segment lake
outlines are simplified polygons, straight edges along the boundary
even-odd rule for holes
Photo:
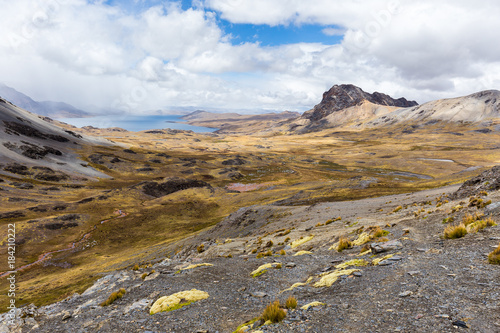
[[[188,124],[180,123],[182,115],[147,115],[143,116],[133,115],[110,115],[106,116],[100,116],[85,118],[58,118],[57,120],[79,127],[88,126],[92,126],[100,128],[119,127],[131,131],[141,131],[155,129],[162,129],[166,128],[182,130],[191,130],[195,132],[212,132],[218,129],[213,128],[194,126]]]

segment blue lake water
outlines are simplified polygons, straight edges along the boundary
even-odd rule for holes
[[[79,127],[88,126],[92,126],[100,128],[119,127],[131,131],[140,131],[156,129],[162,129],[166,128],[182,130],[191,130],[195,132],[212,132],[218,129],[196,126],[180,123],[182,115],[148,115],[144,116],[130,115],[110,115],[108,116],[100,116],[85,118],[59,118],[57,120]]]

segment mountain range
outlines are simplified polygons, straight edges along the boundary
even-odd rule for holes
[[[35,101],[30,97],[4,84],[0,84],[0,97],[11,102],[17,106],[34,113],[44,116],[55,118],[77,118],[89,116],[89,113],[64,102],[48,101]]]
[[[414,101],[409,101],[404,98],[395,99],[387,95],[376,92],[372,94],[364,92],[361,88],[350,85],[335,85],[328,91],[324,93],[322,101],[300,117],[283,123],[281,130],[299,133],[313,132],[331,128],[370,128],[410,122],[425,123],[429,121],[436,122],[440,121],[447,122],[467,122],[478,123],[493,119],[498,119],[500,115],[500,90],[488,90],[461,97],[432,101],[419,105]]]

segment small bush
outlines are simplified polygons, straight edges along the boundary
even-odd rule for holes
[[[500,243],[497,248],[494,250],[488,255],[488,259],[490,264],[495,264],[500,265]]]
[[[342,236],[339,240],[337,250],[338,252],[342,252],[345,249],[351,248],[352,246],[352,245],[351,241],[347,238]]]
[[[140,265],[136,264],[133,266],[133,270],[135,271],[139,270],[139,266]]]
[[[252,249],[251,253],[253,254],[257,253],[258,249],[257,251],[257,248],[253,248],[255,249]]]
[[[393,211],[393,213],[396,213],[403,209],[403,207],[401,206],[396,207]]]
[[[275,269],[281,269],[282,268],[282,264],[281,263],[277,263],[279,264],[275,265]]]
[[[280,305],[278,300],[277,300],[272,303],[269,304],[265,309],[261,317],[265,321],[269,321],[273,323],[277,323],[282,321],[286,316],[286,314],[284,310],[280,308]]]
[[[272,247],[274,245],[272,240],[270,240],[266,243],[265,247]]]
[[[297,306],[297,301],[295,297],[291,296],[286,300],[285,305],[285,307],[288,309],[295,309]]]
[[[283,256],[286,255],[286,251],[283,249],[278,253]]]
[[[319,222],[319,223],[316,224],[316,227],[319,227],[325,225],[323,224]]]
[[[292,238],[288,237],[284,240],[284,243],[286,243],[290,241],[291,239]]]
[[[127,291],[123,288],[120,288],[118,292],[114,292],[109,296],[107,300],[99,304],[102,306],[107,306],[111,304],[118,299],[123,297],[123,296],[126,292]]]
[[[205,251],[204,246],[204,244],[200,244],[197,248],[197,252],[200,253],[204,252]]]
[[[263,256],[272,256],[272,252],[273,251],[269,250],[263,254],[265,255]]]
[[[265,257],[264,256],[262,252],[260,253],[258,253],[256,257],[258,259],[263,258],[261,257]]]
[[[364,246],[360,249],[360,253],[366,252],[367,251],[371,249],[370,245],[368,243],[364,244]]]
[[[141,279],[144,280],[148,275],[148,273],[146,272],[142,274]]]
[[[372,235],[377,238],[384,236],[384,230],[378,226],[372,231]]]
[[[462,223],[459,225],[451,225],[447,226],[444,230],[444,238],[449,239],[454,239],[463,237],[467,234],[467,230],[465,225]]]
[[[444,218],[442,222],[444,224],[446,224],[450,222],[454,222],[455,218],[454,220],[454,217],[447,217],[449,218]]]

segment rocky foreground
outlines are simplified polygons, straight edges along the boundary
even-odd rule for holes
[[[0,332],[235,332],[419,332],[500,332],[500,265],[491,264],[487,256],[500,244],[500,200],[500,168],[497,167],[465,183],[461,188],[454,186],[415,193],[346,202],[336,202],[294,207],[272,206],[254,206],[240,209],[213,228],[175,245],[171,258],[165,258],[151,265],[138,266],[104,276],[81,295],[76,294],[61,302],[38,308],[32,304],[18,309],[15,327],[0,326]],[[269,303],[279,299],[283,304],[292,295],[298,302],[297,309],[286,309],[286,317],[279,323],[265,322],[259,318]],[[444,228],[460,223],[466,225],[467,234],[462,238],[444,239]],[[101,306],[113,292],[117,292],[124,289],[110,305]],[[352,242],[342,252],[340,235]]]

